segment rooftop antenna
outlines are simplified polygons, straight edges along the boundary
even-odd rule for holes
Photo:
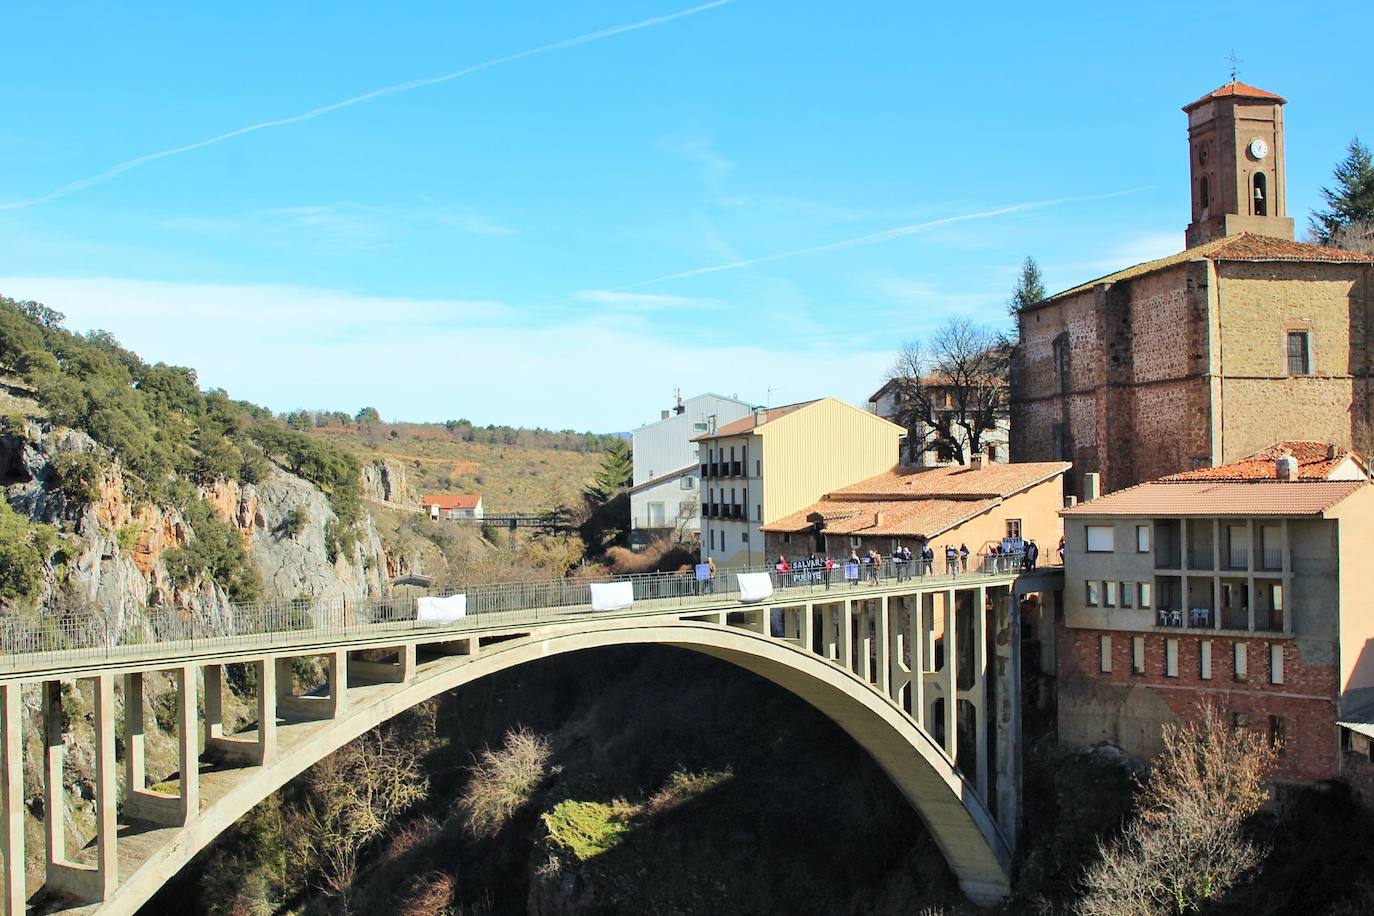
[[[1236,54],[1234,48],[1232,48],[1227,58],[1230,65],[1230,82],[1234,83],[1237,79],[1239,65],[1244,62]]]

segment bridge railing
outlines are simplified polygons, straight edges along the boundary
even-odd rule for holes
[[[395,596],[364,603],[337,597],[226,605],[198,612],[172,607],[153,607],[118,615],[101,613],[12,615],[0,617],[0,670],[40,660],[37,656],[96,657],[134,653],[139,646],[180,644],[202,649],[245,642],[273,634],[306,633],[323,638],[355,636],[392,629],[409,630],[417,627],[418,596]],[[950,574],[941,555],[929,570],[916,558],[906,564],[887,559],[875,565],[836,563],[829,570],[800,561],[784,572],[774,566],[722,569],[711,579],[699,580],[694,572],[668,572],[484,584],[426,593],[440,597],[460,593],[467,596],[467,620],[452,626],[497,626],[545,622],[591,611],[593,583],[630,582],[635,601],[662,607],[714,604],[740,598],[740,574],[766,572],[779,593],[835,591],[837,595],[888,586],[895,581],[952,581],[971,576],[1003,576],[1018,571],[1003,559],[981,555],[969,558],[968,566]]]

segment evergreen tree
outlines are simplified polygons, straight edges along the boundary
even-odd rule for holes
[[[1322,244],[1332,244],[1346,227],[1356,223],[1374,223],[1374,160],[1369,149],[1355,137],[1349,144],[1347,155],[1334,169],[1335,185],[1321,189],[1329,209],[1313,213],[1309,224],[1312,240]]]
[[[633,477],[633,467],[630,443],[623,439],[617,439],[608,447],[601,469],[585,490],[585,497],[594,505],[604,505],[614,498],[620,491],[629,485]]]
[[[368,406],[361,409],[357,412],[355,419],[359,425],[380,423],[381,419],[379,413],[375,407]]]
[[[1008,304],[1008,312],[1014,317],[1024,308],[1044,300],[1046,293],[1041,272],[1034,258],[1028,256],[1021,266],[1021,271],[1016,287]]]

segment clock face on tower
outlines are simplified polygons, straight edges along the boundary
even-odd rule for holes
[[[1250,155],[1257,160],[1262,160],[1268,155],[1268,145],[1262,138],[1255,138],[1250,141],[1248,148]]]

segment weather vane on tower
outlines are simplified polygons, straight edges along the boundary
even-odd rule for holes
[[[1230,62],[1230,80],[1232,83],[1236,82],[1239,65],[1243,62],[1236,54],[1234,47],[1226,59]]]

